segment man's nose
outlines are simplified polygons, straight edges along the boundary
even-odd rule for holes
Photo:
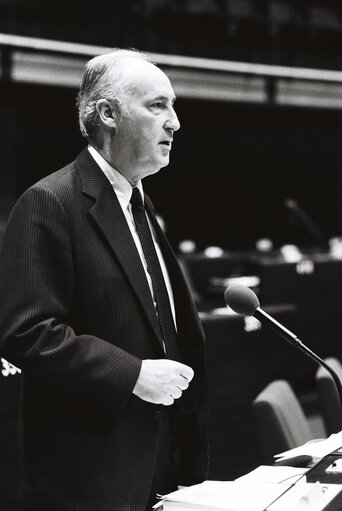
[[[179,121],[176,113],[174,109],[172,107],[169,112],[170,112],[168,118],[165,123],[164,126],[166,129],[172,129],[172,131],[176,131],[179,130],[180,126],[180,122]]]

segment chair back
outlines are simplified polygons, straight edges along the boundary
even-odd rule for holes
[[[337,388],[333,379],[329,372],[322,366],[316,371],[316,380],[324,423],[328,435],[338,432],[342,430],[342,412],[341,405]],[[334,370],[342,383],[342,365],[338,359],[333,357],[329,357],[324,360],[326,364],[330,366]]]
[[[261,454],[263,459],[263,463],[271,463],[274,461],[273,456],[278,453],[288,450],[303,444],[312,439],[314,436],[300,403],[294,392],[288,382],[284,380],[276,380],[266,386],[266,387],[254,400],[252,406],[257,430],[260,443]]]

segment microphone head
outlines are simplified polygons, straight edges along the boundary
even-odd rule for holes
[[[225,300],[227,305],[235,312],[241,315],[246,316],[253,316],[253,315],[260,304],[257,295],[249,287],[238,284],[232,284],[225,290],[224,295]]]
[[[285,207],[292,211],[293,210],[297,210],[298,206],[298,204],[296,200],[292,198],[286,198],[283,203]]]

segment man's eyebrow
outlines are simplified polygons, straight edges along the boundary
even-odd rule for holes
[[[166,96],[161,95],[154,98],[153,101],[163,101],[168,102],[170,99],[172,104],[176,101],[176,96],[172,96],[171,98],[167,96]]]

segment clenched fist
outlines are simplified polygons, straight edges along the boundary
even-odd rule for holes
[[[156,404],[160,404],[168,406],[173,404],[175,399],[180,398],[183,391],[187,389],[194,375],[194,372],[191,367],[175,361],[167,359],[149,360],[142,360],[142,367],[137,381],[132,393],[145,401]]]

